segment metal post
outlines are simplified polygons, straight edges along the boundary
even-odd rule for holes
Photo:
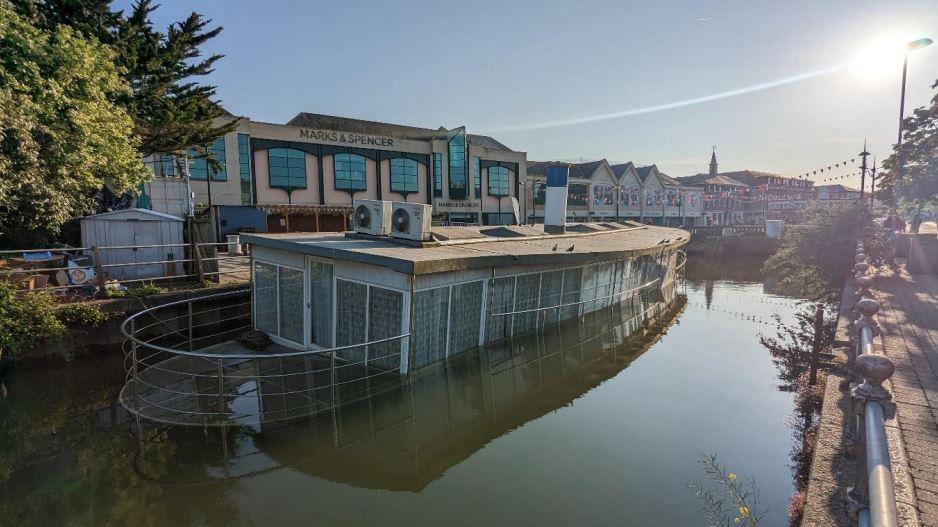
[[[223,359],[219,357],[218,362],[218,378],[219,400],[219,407],[218,411],[219,415],[219,423],[224,423],[224,405],[225,399],[224,386]]]
[[[187,302],[188,310],[188,349],[190,352],[193,351],[193,325],[194,327],[193,318],[193,312],[192,301],[191,299]]]

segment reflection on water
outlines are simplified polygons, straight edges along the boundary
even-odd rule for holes
[[[383,384],[359,401],[288,423],[251,425],[233,428],[146,427],[142,456],[130,419],[112,403],[124,375],[114,357],[97,358],[58,370],[19,370],[6,377],[10,397],[0,403],[0,493],[0,524],[271,525],[440,525],[516,524],[697,525],[701,520],[686,482],[700,476],[695,460],[700,452],[714,452],[738,472],[756,477],[771,515],[767,525],[784,525],[784,505],[792,489],[787,466],[788,434],[784,424],[791,409],[790,394],[778,394],[772,361],[758,345],[759,319],[791,315],[793,301],[768,295],[747,274],[731,279],[691,274],[685,293],[671,308],[648,301],[603,310],[578,322],[554,326],[542,334],[507,341],[497,347],[469,352],[417,372],[404,382]]]

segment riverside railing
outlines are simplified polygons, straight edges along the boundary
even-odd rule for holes
[[[857,288],[855,307],[860,316],[854,323],[852,354],[850,358],[856,377],[851,389],[851,411],[848,421],[848,444],[856,460],[856,474],[853,486],[848,490],[848,500],[851,512],[859,527],[898,527],[898,519],[896,499],[884,420],[893,418],[895,414],[891,393],[882,385],[894,374],[895,368],[891,360],[876,349],[875,339],[880,333],[880,329],[874,317],[881,307],[868,290],[874,279],[866,274],[870,268],[862,243],[858,243],[854,266],[855,280]]]
[[[230,247],[227,242],[190,243],[72,247],[0,251],[0,279],[21,285],[23,289],[43,289],[58,293],[102,292],[116,280],[118,285],[135,285],[174,281],[202,281],[207,279],[219,282],[222,278],[248,280],[250,258],[249,249],[236,253],[222,251]]]
[[[251,289],[243,289],[167,303],[132,315],[121,326],[125,342],[126,382],[120,393],[121,404],[138,418],[170,424],[210,426],[244,425],[258,426],[262,423],[297,418],[334,410],[340,405],[368,398],[378,391],[392,388],[399,383],[399,364],[410,333],[366,342],[329,348],[297,350],[276,344],[257,350],[239,342],[239,338],[252,330]]]

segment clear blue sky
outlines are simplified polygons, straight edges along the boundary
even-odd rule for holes
[[[671,103],[759,84],[850,63],[866,45],[884,35],[928,35],[938,40],[938,8],[934,0],[673,2],[571,1],[341,2],[286,0],[166,0],[153,17],[161,27],[195,9],[226,28],[206,51],[226,54],[209,80],[218,85],[218,94],[229,112],[279,124],[304,111],[430,127],[467,125],[475,133],[488,133],[534,160],[592,158],[653,164],[675,177],[706,170],[712,144],[716,145],[721,170],[752,169],[798,174],[854,156],[868,138],[870,151],[884,158],[896,136],[901,60],[878,65],[862,76],[848,69],[776,87],[679,108],[595,122],[535,129],[499,130],[525,124],[570,119]],[[929,86],[938,76],[938,44],[912,54],[907,108],[925,105],[933,93]]]

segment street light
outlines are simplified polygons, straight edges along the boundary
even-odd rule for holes
[[[903,62],[900,103],[899,122],[898,138],[897,145],[901,146],[902,142],[904,111],[907,71],[908,57],[909,51],[920,49],[928,46],[932,44],[933,40],[927,37],[915,40],[907,44]]]

